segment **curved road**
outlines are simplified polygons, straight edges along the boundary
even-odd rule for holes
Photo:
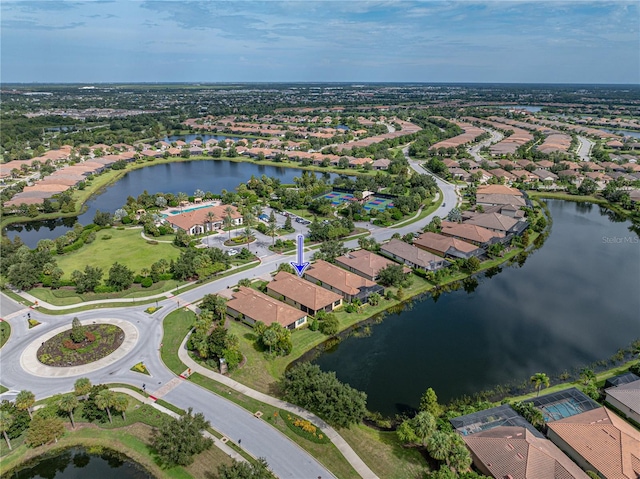
[[[163,333],[162,319],[177,308],[201,299],[205,294],[217,292],[237,284],[239,279],[270,274],[280,263],[291,261],[293,257],[273,254],[262,259],[262,263],[253,269],[235,274],[165,299],[158,299],[160,310],[151,315],[144,312],[148,305],[101,309],[51,316],[27,309],[6,296],[1,294],[2,314],[12,326],[11,337],[0,351],[0,382],[12,391],[27,389],[40,398],[72,390],[77,377],[89,377],[94,384],[121,382],[141,388],[144,383],[147,392],[156,397],[160,396],[182,409],[193,407],[194,411],[203,413],[214,429],[225,435],[235,442],[242,438],[242,448],[255,457],[265,457],[275,474],[281,478],[330,478],[334,475],[305,451],[274,428],[228,400],[194,384],[176,377],[161,361],[159,351]],[[69,325],[74,316],[78,316],[83,322],[111,318],[131,323],[138,331],[138,339],[127,354],[105,366],[87,373],[64,377],[49,377],[45,380],[29,372],[30,368],[20,366],[34,360],[24,354],[30,344],[40,342],[40,338],[61,326]],[[434,214],[408,225],[391,229],[369,225],[372,237],[379,241],[388,240],[395,232],[402,235],[420,230],[429,223],[434,216],[444,217],[458,202],[457,187],[436,177],[436,181],[443,197],[443,204]],[[133,365],[140,361],[144,362],[152,376],[148,376],[129,370]],[[405,149],[411,168],[418,173],[430,174],[417,162],[409,159]],[[27,313],[42,323],[28,330]],[[363,477],[376,478],[374,474],[367,468],[359,471]],[[349,247],[357,247],[357,239],[345,243]],[[10,397],[15,393],[9,392],[4,397]]]

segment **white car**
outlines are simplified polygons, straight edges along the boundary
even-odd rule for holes
[[[230,256],[234,256],[238,254],[238,251],[235,249],[231,249],[227,251],[227,254]]]

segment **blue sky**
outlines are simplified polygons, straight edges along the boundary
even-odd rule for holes
[[[303,1],[213,1],[117,0],[69,1],[65,0],[19,1],[2,0],[0,7],[1,18],[0,75],[1,82],[295,82],[299,81],[392,82],[512,82],[535,83],[640,83],[640,2],[526,1],[376,1],[351,0]]]

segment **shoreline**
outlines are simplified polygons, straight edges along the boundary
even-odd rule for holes
[[[90,185],[84,190],[73,190],[74,200],[80,204],[76,206],[75,211],[66,213],[59,212],[49,213],[42,213],[35,217],[19,216],[4,214],[0,224],[0,229],[3,235],[6,227],[12,224],[17,224],[76,217],[82,215],[86,210],[86,205],[89,200],[103,193],[103,190],[120,180],[129,172],[151,166],[165,164],[195,161],[228,161],[238,163],[249,163],[261,166],[270,166],[310,171],[321,173],[331,173],[339,175],[357,176],[370,174],[369,172],[335,168],[336,167],[303,166],[299,163],[288,162],[277,162],[269,160],[255,161],[244,156],[215,158],[203,155],[186,158],[175,156],[167,158],[155,158],[151,161],[144,159],[142,163],[132,162],[123,170],[116,170],[110,169],[99,175],[94,177],[93,183],[97,181],[98,185]],[[107,177],[102,182],[98,181],[103,177]],[[375,174],[376,170],[371,170]]]

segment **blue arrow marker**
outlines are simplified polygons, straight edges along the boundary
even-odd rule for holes
[[[310,263],[308,262],[304,262],[304,236],[301,234],[297,234],[297,262],[289,262],[296,270],[298,276],[302,277],[303,273]]]

